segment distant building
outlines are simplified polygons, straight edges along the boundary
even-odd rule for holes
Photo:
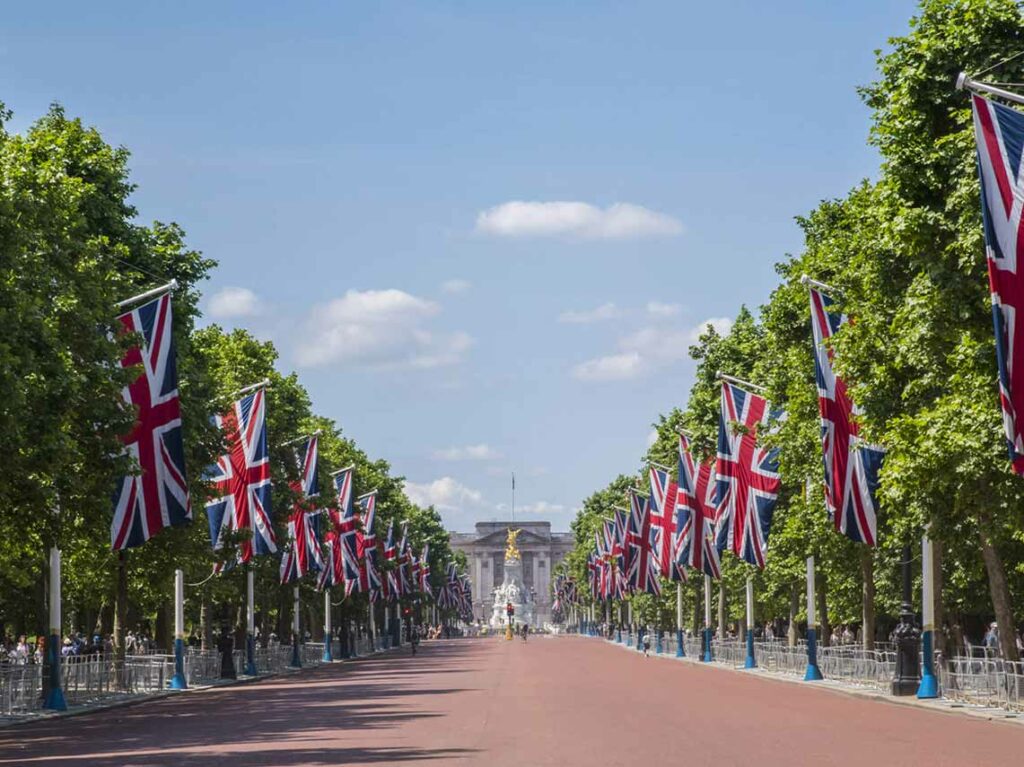
[[[574,546],[572,533],[553,533],[549,522],[528,521],[524,522],[478,522],[473,533],[450,533],[450,546],[455,551],[462,551],[467,558],[473,593],[475,619],[486,622],[491,618],[493,603],[493,589],[502,584],[504,573],[504,559],[508,529],[519,529],[518,546],[522,556],[524,585],[533,592],[536,603],[536,619],[539,626],[551,620],[551,572]]]

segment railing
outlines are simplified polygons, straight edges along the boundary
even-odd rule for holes
[[[940,684],[945,697],[956,700],[989,707],[1001,708],[1012,711],[1024,711],[1024,662],[1014,662],[982,657],[957,657],[939,665]]]
[[[172,654],[160,652],[142,655],[128,655],[123,663],[118,663],[111,654],[61,657],[61,670],[65,700],[71,706],[117,696],[139,696],[167,690],[175,669],[175,660]],[[39,664],[14,664],[0,663],[0,716],[22,716],[41,711],[43,702],[44,665]],[[189,686],[209,685],[221,680],[221,655],[219,651],[187,648],[183,659],[185,678]],[[291,667],[293,659],[292,646],[275,643],[269,646],[255,648],[255,661],[258,675],[277,675]],[[307,642],[299,646],[300,661],[305,668],[323,664],[324,643]],[[245,650],[240,648],[231,654],[236,676],[243,677],[245,668]],[[374,650],[369,637],[362,637],[353,643],[357,655],[370,655]],[[341,659],[341,643],[335,639],[332,648],[333,658]]]

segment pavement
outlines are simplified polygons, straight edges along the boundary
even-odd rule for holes
[[[398,653],[325,666],[244,685],[211,689],[68,718],[38,721],[0,731],[0,765],[65,765],[109,767],[159,765],[399,765],[422,761],[438,764],[531,767],[538,765],[759,765],[930,765],[1019,765],[1024,757],[1024,727],[835,693],[831,690],[693,664],[668,662],[591,639],[531,637],[527,643],[493,638],[424,642],[417,657]]]

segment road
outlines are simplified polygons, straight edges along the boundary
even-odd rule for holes
[[[36,722],[0,730],[0,764],[118,767],[125,765],[277,765],[398,765],[416,762],[497,767],[644,765],[787,765],[930,765],[1018,765],[1024,753],[1024,726],[890,704],[721,669],[642,656],[591,638],[531,638],[528,642],[487,639],[423,643],[419,656],[392,654],[303,671],[277,679],[204,691],[63,719]]]

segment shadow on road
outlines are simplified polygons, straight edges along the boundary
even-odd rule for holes
[[[471,689],[438,685],[439,675],[472,670],[474,657],[483,648],[473,641],[425,642],[415,659],[403,653],[378,656],[312,669],[277,679],[187,694],[177,697],[72,717],[45,720],[0,730],[0,764],[120,767],[127,765],[191,765],[237,763],[248,765],[365,764],[464,758],[475,752],[471,749],[435,749],[410,747],[366,746],[364,736],[355,744],[353,734],[390,729],[412,720],[445,716],[442,712],[427,709],[423,702]]]

